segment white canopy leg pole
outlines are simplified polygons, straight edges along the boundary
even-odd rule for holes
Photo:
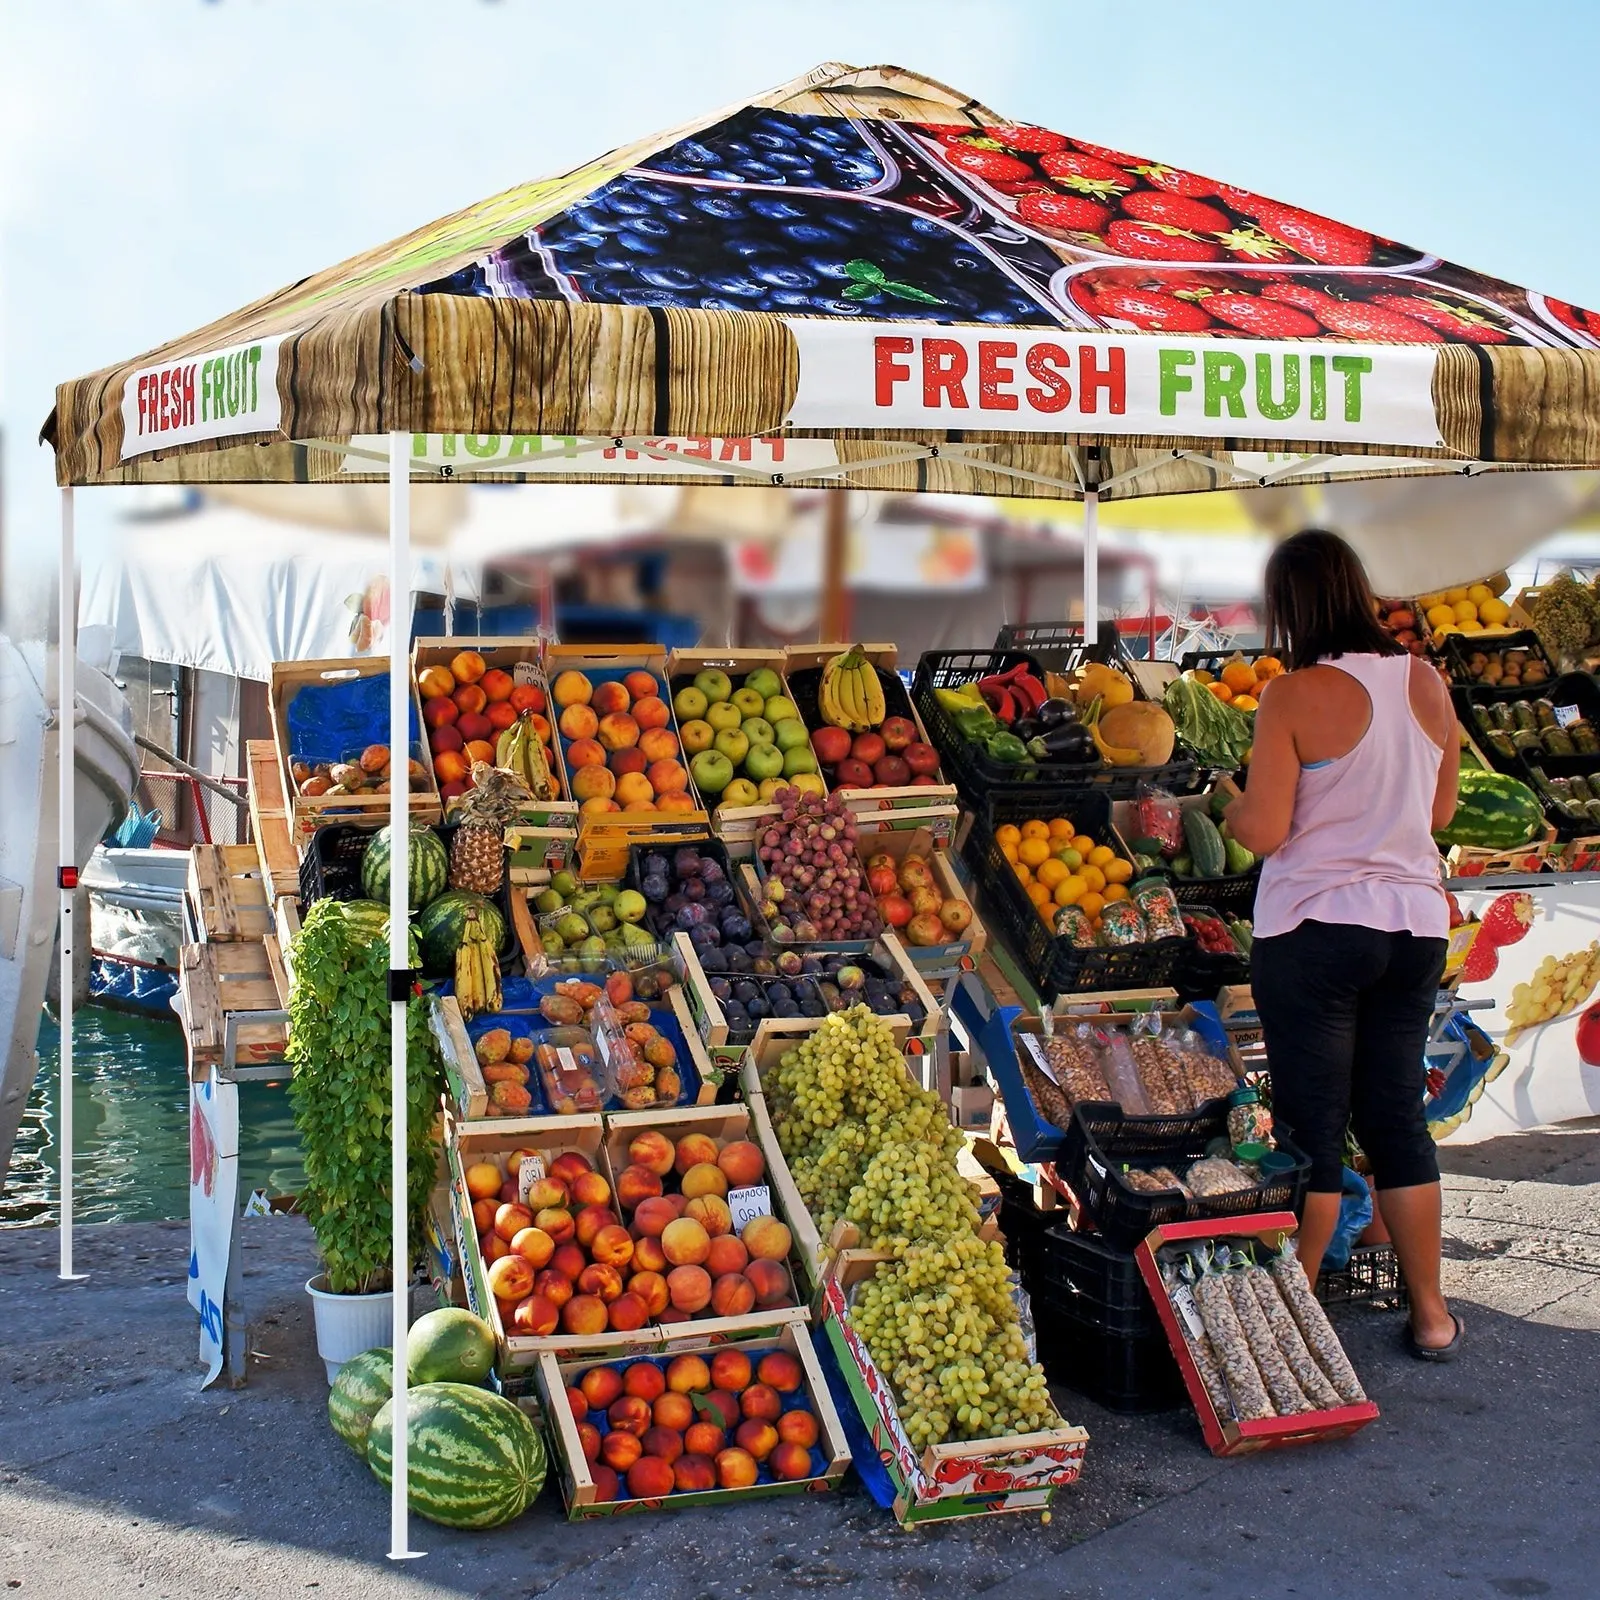
[[[1083,588],[1084,634],[1085,644],[1092,646],[1098,642],[1098,568],[1097,561],[1098,517],[1098,490],[1089,487],[1084,493],[1085,522],[1084,526]]]
[[[59,1104],[58,1120],[60,1195],[58,1275],[63,1280],[80,1280],[85,1276],[73,1272],[73,1057],[74,1035],[73,987],[75,935],[74,900],[77,881],[75,854],[76,597],[74,503],[71,486],[61,489],[61,521],[59,550],[58,693],[58,878],[60,915]]]
[[[409,435],[393,431],[389,436],[390,598],[390,694],[389,701],[391,866],[389,960],[391,972],[391,1160],[393,1295],[392,1348],[392,1406],[393,1420],[390,1559],[405,1560],[424,1553],[409,1550],[407,1361],[406,1346],[409,1323],[409,1250],[407,1059],[407,987],[409,983],[409,652],[411,625],[409,529]]]

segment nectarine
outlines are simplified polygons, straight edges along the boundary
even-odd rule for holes
[[[630,709],[633,719],[642,730],[664,728],[670,720],[670,713],[665,701],[653,694],[637,698]]]
[[[797,1407],[784,1412],[779,1418],[776,1425],[779,1436],[783,1442],[796,1444],[808,1450],[815,1445],[819,1436],[819,1428],[816,1418],[808,1411]]]
[[[615,792],[616,779],[609,769],[601,765],[581,763],[571,767],[571,785],[573,797],[580,802],[595,800],[611,800]],[[599,745],[592,745],[594,749],[599,750]]]
[[[567,1209],[569,1205],[569,1192],[565,1184],[552,1176],[548,1175],[533,1182],[529,1187],[526,1205],[531,1212],[547,1209]]]
[[[595,739],[574,739],[565,751],[565,758],[568,769],[575,775],[578,768],[589,766],[605,766],[606,751]]]
[[[663,798],[668,794],[685,792],[689,781],[687,771],[677,759],[663,758],[652,762],[646,770],[646,776],[655,794]]]
[[[659,1237],[667,1225],[677,1217],[679,1211],[663,1196],[650,1196],[641,1201],[633,1213],[632,1224],[635,1234],[646,1237]]]
[[[482,655],[475,651],[465,650],[458,653],[450,662],[450,672],[458,683],[475,683],[483,677],[487,670],[487,665]]]
[[[520,1336],[545,1337],[555,1333],[559,1325],[560,1309],[553,1301],[537,1293],[533,1293],[518,1303],[512,1317],[512,1331]]]
[[[472,1214],[475,1228],[480,1234],[486,1231],[492,1231],[495,1214],[501,1202],[496,1197],[474,1200],[472,1207]]]
[[[417,691],[424,700],[450,696],[456,688],[455,678],[445,666],[435,665],[421,669],[417,675]]]
[[[487,698],[482,689],[477,684],[469,683],[458,686],[451,697],[461,715],[481,715],[487,704]]]
[[[669,1462],[675,1461],[685,1451],[681,1431],[653,1424],[643,1435],[641,1441],[645,1454]]]
[[[593,688],[588,678],[581,672],[569,669],[560,673],[551,685],[551,694],[555,704],[564,707],[574,704],[589,704],[593,694]]]
[[[647,756],[636,746],[614,750],[609,757],[608,764],[619,779],[627,775],[636,775],[643,774],[649,764]]]
[[[685,1136],[677,1142],[674,1160],[675,1167],[680,1176],[687,1173],[695,1165],[706,1163],[715,1164],[719,1150],[717,1142],[706,1134],[692,1133]]]
[[[650,764],[668,761],[676,761],[680,753],[679,737],[669,728],[662,726],[645,729],[641,734],[638,747],[643,753]]]
[[[547,1268],[537,1274],[535,1282],[535,1292],[549,1300],[559,1308],[564,1306],[574,1295],[573,1281],[554,1268]]]
[[[790,1229],[774,1216],[760,1214],[747,1222],[740,1236],[752,1258],[783,1262],[788,1256],[791,1244]]]
[[[573,1239],[575,1232],[574,1220],[567,1210],[560,1208],[548,1208],[537,1212],[531,1220],[533,1225],[539,1228],[559,1244]]]
[[[670,1265],[666,1258],[658,1237],[647,1235],[636,1239],[634,1256],[631,1265],[641,1272],[664,1274]]]
[[[578,1151],[565,1151],[554,1158],[549,1165],[548,1176],[566,1185],[570,1194],[574,1191],[572,1187],[580,1176],[594,1170],[588,1158]],[[591,1203],[579,1196],[580,1203]]]
[[[626,1473],[628,1493],[633,1499],[662,1499],[673,1491],[675,1481],[673,1464],[656,1456],[644,1455]]]
[[[652,1407],[653,1420],[656,1426],[675,1430],[682,1433],[694,1424],[695,1418],[694,1405],[688,1394],[670,1389],[657,1398]]]
[[[709,1366],[701,1355],[685,1354],[673,1358],[669,1363],[666,1374],[666,1387],[672,1392],[683,1394],[706,1392],[712,1387]]]
[[[759,1468],[756,1461],[744,1448],[732,1447],[720,1452],[715,1459],[720,1487],[725,1489],[748,1487],[757,1482]]]
[[[590,1242],[590,1250],[593,1260],[619,1269],[627,1266],[634,1254],[634,1240],[625,1228],[615,1223],[603,1226]]]
[[[661,1247],[668,1261],[675,1267],[698,1264],[705,1261],[709,1252],[710,1239],[704,1227],[692,1217],[685,1216],[674,1219],[661,1234]]]
[[[665,1375],[660,1367],[649,1361],[635,1361],[625,1370],[623,1380],[625,1393],[652,1402],[667,1390]]]
[[[562,1328],[569,1334],[582,1335],[604,1333],[608,1321],[606,1303],[596,1295],[576,1294],[561,1309]]]
[[[642,669],[633,669],[625,675],[621,682],[633,699],[659,695],[659,684],[652,674]]]
[[[681,1492],[702,1492],[715,1489],[718,1484],[716,1466],[711,1456],[705,1453],[686,1453],[673,1464],[675,1488]]]
[[[604,1411],[623,1394],[622,1374],[613,1366],[598,1366],[589,1369],[580,1377],[578,1386],[588,1404],[589,1410]]]
[[[787,1268],[783,1262],[761,1259],[751,1259],[745,1269],[745,1274],[756,1287],[758,1307],[768,1309],[790,1302],[792,1296],[792,1282]]]
[[[590,1205],[577,1212],[574,1221],[576,1242],[591,1251],[595,1238],[604,1230],[618,1224],[618,1217],[607,1205]]]
[[[672,1307],[691,1315],[702,1310],[710,1303],[713,1281],[701,1266],[692,1264],[675,1266],[666,1278]]]
[[[768,1385],[758,1382],[747,1387],[740,1396],[739,1401],[742,1416],[746,1419],[757,1419],[775,1422],[782,1412],[782,1401],[778,1393]]]
[[[802,1481],[812,1476],[813,1472],[810,1449],[799,1442],[780,1442],[766,1459],[767,1468],[774,1478],[784,1481]]]
[[[737,1140],[724,1145],[718,1153],[716,1160],[730,1187],[737,1188],[759,1184],[765,1172],[765,1160],[757,1144],[747,1140]]]
[[[608,1324],[613,1331],[630,1332],[642,1328],[649,1319],[649,1311],[643,1299],[631,1292],[624,1292],[608,1304]]]
[[[615,1470],[605,1464],[598,1464],[591,1467],[590,1475],[594,1485],[598,1502],[607,1503],[618,1500],[622,1495],[624,1487]]]
[[[494,1222],[495,1231],[504,1240],[509,1242],[521,1231],[533,1224],[533,1214],[528,1207],[515,1202],[502,1203],[497,1209]]]
[[[587,1171],[576,1174],[569,1182],[569,1193],[572,1204],[581,1207],[604,1207],[609,1205],[611,1198],[610,1185],[599,1172]]]
[[[752,1367],[749,1359],[742,1351],[735,1349],[722,1349],[714,1354],[710,1366],[712,1382],[715,1389],[731,1391],[736,1393],[748,1386],[752,1378]]]
[[[490,1264],[510,1253],[510,1245],[491,1230],[479,1238],[479,1242],[486,1264]]]
[[[731,1213],[726,1201],[717,1194],[706,1193],[690,1199],[685,1209],[685,1218],[699,1222],[713,1243],[717,1238],[731,1234],[733,1225]]]
[[[577,1429],[581,1449],[585,1460],[592,1464],[600,1460],[602,1436],[598,1428],[586,1421],[581,1421]]]
[[[780,1443],[779,1435],[771,1422],[758,1418],[744,1420],[735,1431],[735,1445],[745,1450],[759,1462],[764,1461]]]
[[[648,1130],[638,1134],[630,1141],[627,1152],[630,1163],[645,1168],[656,1175],[663,1177],[673,1169],[675,1151],[672,1141],[658,1131]]]
[[[549,1264],[571,1282],[575,1283],[588,1264],[588,1258],[583,1250],[576,1242],[569,1240],[557,1246]]]
[[[466,1168],[465,1177],[468,1194],[475,1200],[490,1199],[497,1195],[505,1179],[504,1173],[497,1164],[486,1162],[477,1162]]]
[[[696,1421],[685,1430],[685,1448],[687,1452],[713,1458],[726,1444],[726,1434],[712,1422]]]
[[[742,1418],[737,1395],[724,1388],[718,1387],[708,1393],[699,1409],[701,1417],[707,1421],[714,1421],[726,1432],[731,1431]]]
[[[589,1403],[581,1388],[569,1385],[566,1390],[566,1396],[569,1408],[575,1421],[581,1421],[585,1419],[590,1409]]]
[[[560,717],[557,725],[562,736],[570,741],[595,739],[599,729],[599,719],[590,705],[574,704],[566,707]]]
[[[589,703],[599,715],[626,713],[632,703],[632,695],[621,680],[611,680],[595,685]]]
[[[601,1453],[603,1462],[614,1471],[624,1472],[642,1457],[642,1447],[638,1436],[626,1430],[614,1428],[603,1436]]]
[[[514,680],[510,674],[499,668],[490,668],[479,681],[479,685],[491,704],[508,701],[514,686]]]
[[[707,1259],[703,1264],[714,1280],[730,1273],[742,1273],[749,1262],[748,1253],[740,1240],[730,1234],[725,1233],[711,1238]]]
[[[624,1282],[621,1272],[614,1266],[598,1263],[585,1266],[577,1281],[578,1298],[595,1297],[608,1306],[624,1292]]]
[[[663,1194],[662,1179],[649,1169],[636,1165],[629,1165],[618,1175],[616,1185],[616,1197],[624,1209],[631,1212],[645,1199]]]
[[[635,720],[625,712],[613,712],[600,719],[596,732],[599,742],[609,751],[618,751],[637,746],[641,731]]]
[[[607,1418],[611,1429],[626,1432],[641,1438],[647,1429],[653,1425],[651,1402],[638,1395],[625,1393],[612,1403],[607,1412]]]
[[[804,1385],[804,1375],[800,1362],[788,1351],[776,1350],[762,1357],[757,1366],[756,1375],[758,1382],[771,1388],[781,1394],[796,1392]]]
[[[556,1246],[553,1240],[543,1230],[530,1226],[519,1231],[510,1242],[512,1252],[520,1255],[536,1269],[542,1268],[550,1263]]]
[[[519,1254],[509,1253],[492,1262],[487,1271],[487,1282],[490,1290],[497,1298],[518,1302],[533,1292],[535,1271],[528,1261]]]
[[[625,810],[633,808],[653,808],[655,792],[650,779],[643,772],[633,771],[618,777],[615,797]]]

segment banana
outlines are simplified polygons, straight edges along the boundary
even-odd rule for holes
[[[838,675],[837,698],[846,718],[844,725],[848,731],[855,733],[866,731],[863,708],[861,704],[861,687],[859,678],[853,669],[841,668]]]
[[[865,717],[870,727],[875,728],[881,725],[887,718],[886,700],[880,677],[875,666],[863,658],[858,669],[858,678],[862,688],[862,697]]]
[[[825,720],[832,725],[851,731],[848,715],[841,701],[839,693],[840,665],[844,658],[842,655],[830,659],[824,666],[819,689],[819,703]]]
[[[496,743],[496,766],[514,772],[518,771],[516,753],[517,749],[519,721],[499,733]]]

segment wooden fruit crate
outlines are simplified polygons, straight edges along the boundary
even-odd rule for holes
[[[289,816],[285,800],[285,773],[275,739],[246,742],[247,796],[255,847],[270,899],[299,893],[298,856],[291,838]]]
[[[966,929],[937,945],[921,946],[911,944],[900,930],[896,935],[911,966],[924,976],[950,977],[976,961],[988,944],[988,934],[938,835],[922,820],[912,827],[892,826],[858,835],[858,854],[863,864],[880,851],[893,857],[897,865],[914,852],[925,857],[940,893],[967,906],[971,919]]]
[[[289,796],[290,834],[296,851],[303,851],[318,828],[338,821],[382,825],[389,819],[390,794],[381,793],[302,795],[293,779],[287,707],[302,690],[312,686],[386,674],[390,670],[388,657],[273,662],[269,692],[273,732],[284,795]],[[412,785],[407,806],[413,823],[438,823],[443,817],[437,788],[426,760],[426,740],[421,740],[424,778]],[[413,684],[409,690],[411,705],[418,718],[419,737],[423,730]],[[387,743],[387,722],[372,743]],[[391,761],[408,753],[391,751]]]
[[[196,845],[190,851],[186,895],[204,942],[259,941],[275,928],[259,854],[254,845]]]
[[[275,939],[181,945],[178,982],[191,1073],[201,1079],[209,1067],[260,1064],[282,1061],[287,1044],[287,1028],[282,1016],[287,985]],[[231,1013],[235,1035],[232,1059],[228,1058],[227,1041]]]
[[[1090,1437],[1084,1428],[1069,1425],[1028,1434],[929,1446],[919,1451],[904,1434],[891,1387],[850,1322],[848,1298],[853,1287],[893,1257],[873,1252],[844,1249],[835,1257],[824,1287],[823,1326],[860,1417],[896,1489],[894,1516],[905,1529],[923,1522],[1006,1512],[1044,1512],[1060,1487],[1078,1480]]]

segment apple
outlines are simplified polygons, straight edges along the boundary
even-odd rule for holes
[[[709,668],[696,673],[693,686],[701,692],[709,703],[728,702],[732,694],[732,684],[727,674],[719,669]]]
[[[773,725],[775,733],[775,742],[780,750],[784,751],[810,743],[810,738],[803,724],[797,719],[789,719]]]
[[[744,763],[745,770],[750,778],[759,781],[780,776],[784,774],[785,754],[783,749],[769,742],[752,743]]]
[[[918,738],[916,726],[907,718],[899,716],[889,716],[879,728],[879,734],[888,750],[892,752],[901,752]]]
[[[903,787],[907,785],[912,774],[908,764],[898,755],[886,754],[873,763],[873,772],[878,783],[886,787]]]
[[[736,730],[744,720],[737,707],[726,701],[710,703],[703,719],[716,731]]]
[[[852,738],[846,730],[831,726],[824,726],[816,730],[811,736],[811,743],[820,763],[830,767],[838,765],[850,756]]]
[[[713,748],[725,756],[735,768],[743,762],[750,748],[750,739],[736,726],[719,730],[713,742]]]
[[[692,756],[712,746],[716,731],[709,723],[702,719],[694,719],[680,723],[680,737],[682,746],[685,752]]]
[[[747,685],[733,692],[731,699],[733,703],[747,719],[761,717],[767,698]]]
[[[720,795],[734,777],[733,765],[728,756],[719,751],[712,749],[702,751],[694,756],[690,763],[690,773],[695,784],[702,794]]]
[[[698,686],[692,685],[679,690],[673,700],[673,708],[681,723],[704,718],[709,704],[708,698]]]
[[[853,741],[850,754],[853,758],[870,766],[874,764],[887,753],[887,747],[884,740],[878,733],[865,732],[857,735]]]
[[[798,711],[793,702],[786,696],[776,695],[766,701],[764,712],[766,720],[774,724],[798,718]]]
[[[765,700],[781,695],[783,691],[782,681],[777,671],[770,667],[761,667],[750,673],[745,680],[744,686],[745,690],[758,694]]]
[[[806,746],[797,746],[783,753],[783,773],[787,776],[816,773],[818,768],[817,758],[813,751]]]
[[[914,775],[933,775],[937,773],[939,765],[939,757],[937,751],[930,745],[919,740],[906,745],[900,753],[901,758]]]
[[[835,772],[835,779],[837,786],[845,788],[871,788],[875,781],[873,769],[861,761],[849,757],[838,762]]]
[[[723,793],[723,805],[733,807],[757,805],[760,801],[759,787],[747,779],[735,778],[727,786]]]

